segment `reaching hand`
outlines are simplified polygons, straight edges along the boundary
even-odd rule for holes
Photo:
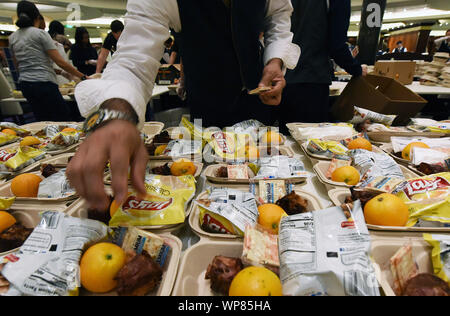
[[[260,98],[263,103],[269,105],[278,105],[281,103],[282,93],[286,85],[286,83],[282,69],[282,61],[279,59],[273,59],[265,66],[263,74],[262,79],[258,87],[271,87],[273,90],[260,94]]]

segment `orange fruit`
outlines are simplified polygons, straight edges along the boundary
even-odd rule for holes
[[[155,156],[159,156],[162,155],[167,147],[167,145],[161,145],[157,147],[154,154]]]
[[[354,167],[350,166],[345,166],[335,170],[332,175],[332,181],[344,183],[348,185],[353,185],[351,186],[357,185],[360,181],[360,175],[358,171]]]
[[[265,204],[258,207],[259,214],[258,223],[262,226],[267,229],[274,234],[279,234],[279,225],[282,217],[288,216],[284,210],[280,206],[273,204]]]
[[[408,207],[401,199],[396,196],[391,194],[386,193],[378,196],[374,198],[367,203],[364,208],[364,213],[367,224],[382,226],[387,226],[402,227],[406,226],[408,220],[410,215]]]
[[[5,129],[1,131],[3,132],[1,133],[9,135],[17,136],[17,134],[14,130],[10,129]]]
[[[10,214],[9,213],[4,211],[0,211],[0,233],[4,232],[5,231],[16,223],[16,219]]]
[[[360,149],[364,149],[368,151],[372,151],[372,145],[367,139],[359,137],[349,143],[347,147],[349,150]]]
[[[68,132],[66,133],[73,132],[77,132],[77,130],[73,128],[66,128],[61,131],[62,132]]]
[[[195,175],[197,168],[194,164],[194,163],[187,159],[181,159],[174,162],[171,167],[171,173],[174,177],[175,176]]]
[[[24,197],[33,198],[37,197],[40,183],[42,180],[42,178],[35,174],[24,174],[17,176],[12,180],[11,185],[11,193],[17,197]]]
[[[278,276],[273,272],[263,267],[257,267],[253,266],[242,270],[236,275],[231,284],[229,291],[229,296],[278,296],[282,296],[282,285]]]
[[[283,141],[282,137],[279,133],[272,131],[268,131],[266,134],[265,133],[261,139],[261,140],[263,144],[272,145],[272,144],[277,145],[282,143]]]
[[[81,258],[80,267],[81,284],[84,288],[93,293],[106,293],[111,291],[117,287],[117,283],[114,279],[125,264],[126,256],[125,252],[117,245],[110,243],[99,243],[88,249]]]
[[[37,145],[41,144],[41,141],[37,138],[32,136],[28,136],[24,138],[23,138],[21,142],[20,143],[20,147],[28,146]]]
[[[422,142],[413,142],[411,143],[405,147],[402,153],[403,160],[404,159],[409,161],[411,160],[412,148],[416,147],[425,148],[430,148],[428,145]]]

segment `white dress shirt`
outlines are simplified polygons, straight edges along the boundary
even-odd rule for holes
[[[75,94],[82,116],[86,117],[98,109],[101,104],[110,99],[115,98],[123,99],[129,102],[135,110],[139,117],[139,128],[142,128],[145,118],[146,106],[150,100],[164,50],[164,43],[170,36],[169,27],[177,32],[181,32],[181,24],[177,0],[129,0],[127,6],[127,13],[125,17],[125,28],[120,38],[117,51],[105,70],[101,79],[95,79],[84,81],[77,86]],[[271,59],[280,58],[287,69],[295,69],[300,55],[300,48],[292,43],[291,22],[290,18],[293,10],[290,0],[268,0],[267,4],[264,30],[265,34],[264,38],[265,44],[264,63],[267,64]]]

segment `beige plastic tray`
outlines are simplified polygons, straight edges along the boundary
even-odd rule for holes
[[[161,282],[158,288],[146,296],[170,296],[172,292],[176,278],[180,261],[181,254],[182,250],[182,243],[179,238],[170,234],[157,234],[164,239],[166,244],[170,246],[172,250],[170,250],[163,268],[163,274]],[[112,292],[104,294],[96,294],[89,292],[84,289],[81,289],[80,296],[117,296],[116,292]]]
[[[164,123],[160,122],[146,122],[143,127],[142,130],[142,134],[143,132],[146,136],[146,140],[150,140],[154,138],[156,135],[160,134],[164,127]]]
[[[197,169],[195,174],[194,177],[197,178],[200,176],[203,170],[203,163],[193,162]],[[168,162],[149,161],[148,165],[151,168],[162,166],[166,164]],[[111,171],[108,171],[105,176],[104,179],[104,183],[107,185],[111,185],[112,183],[112,176],[110,172]],[[169,163],[169,168],[171,167],[172,163]],[[131,183],[130,180],[129,183]]]
[[[70,201],[71,201],[77,198],[77,194],[73,194],[69,196],[62,198],[30,198],[16,197],[16,201],[20,203],[33,203],[37,204],[44,203],[48,204],[49,203],[57,204],[58,203],[64,203]],[[12,180],[10,180],[0,186],[0,196],[3,197],[14,197],[10,189]],[[31,172],[29,173],[35,174],[43,178],[40,171],[34,171],[36,172]]]
[[[386,296],[395,296],[393,288],[393,277],[390,268],[389,260],[394,256],[397,251],[408,243],[411,243],[412,247],[413,257],[418,265],[419,273],[428,273],[433,274],[433,269],[431,255],[432,247],[420,236],[404,234],[387,234],[373,233],[372,231],[371,236],[372,240],[371,247],[371,252],[372,258],[376,272],[378,281]]]
[[[233,159],[225,159],[215,154],[213,150],[211,149],[210,144],[206,145],[204,150],[203,155],[206,161],[213,161],[217,163],[233,163],[237,161]],[[277,146],[273,148],[277,148],[282,156],[293,157],[295,156],[295,154],[291,147],[283,145],[281,146]],[[257,147],[259,151],[260,152],[266,152],[269,147],[265,146],[259,146]],[[244,158],[242,158],[242,162],[243,161],[249,162],[249,160]]]
[[[218,295],[211,290],[210,280],[206,280],[205,277],[206,272],[209,265],[213,260],[215,256],[223,256],[239,258],[242,256],[243,248],[243,242],[237,241],[223,241],[201,240],[201,241],[189,249],[185,252],[181,261],[179,270],[173,293],[173,296],[216,296]]]
[[[35,228],[39,224],[41,219],[40,214],[45,211],[51,211],[64,212],[67,206],[63,204],[46,205],[46,206],[36,204],[34,205],[30,204],[26,204],[14,203],[8,212],[21,224],[27,228]],[[19,250],[19,248],[6,252],[0,253],[0,257],[1,257],[9,253],[15,252]]]
[[[54,151],[47,151],[46,153],[50,155],[55,156],[67,153],[72,153],[76,152],[81,144],[79,141],[78,143],[74,144],[63,149],[58,150]]]
[[[22,128],[29,131],[33,133],[37,132],[49,125],[77,125],[81,129],[83,125],[83,123],[75,122],[56,122],[45,121],[41,122],[37,122],[24,125],[21,126],[21,129]]]
[[[425,132],[368,132],[367,134],[370,140],[375,142],[384,143],[390,143],[391,141],[391,137],[418,137],[439,138],[444,137],[447,135],[443,133]]]
[[[354,186],[344,184],[344,183],[339,182],[335,182],[331,180],[326,178],[326,173],[329,167],[330,163],[329,161],[321,161],[316,164],[313,168],[318,177],[319,181],[325,185],[327,189],[327,190],[331,190],[335,188],[350,188]],[[399,165],[406,179],[413,179],[419,177],[419,176],[404,166],[400,165]]]
[[[69,160],[76,154],[74,153],[66,153],[60,155],[44,159],[40,161],[40,165],[47,164],[51,164],[56,166],[57,167],[65,167],[69,164]]]
[[[373,225],[367,224],[368,228],[373,231],[386,231],[404,233],[421,233],[425,232],[434,233],[450,233],[450,227],[392,227]],[[331,200],[336,206],[340,206],[344,204],[346,197],[351,195],[350,189],[345,189],[339,188],[335,189],[329,191],[328,193]]]
[[[384,145],[380,146],[381,149],[388,154],[396,161],[400,164],[407,166],[410,165],[410,161],[406,160],[407,159],[400,158],[394,155],[393,148],[391,143],[386,143],[388,144],[382,144]]]
[[[249,179],[232,179],[216,177],[217,170],[222,167],[226,167],[228,164],[217,164],[208,166],[205,170],[205,175],[208,181],[213,183],[224,184],[248,184],[252,182],[258,181],[260,180],[251,180],[256,176],[252,170],[248,168]],[[284,180],[290,183],[297,184],[306,182],[307,177],[295,177],[297,178],[282,179],[278,179],[278,180]],[[272,180],[277,180],[277,179],[271,179]]]
[[[238,240],[243,238],[238,236],[233,235],[221,234],[208,233],[203,230],[200,225],[200,209],[198,205],[193,201],[191,205],[190,215],[189,220],[189,224],[191,228],[198,236],[202,238],[226,240]],[[317,198],[311,194],[307,192],[302,190],[296,186],[293,190],[300,196],[308,201],[308,211],[314,211],[323,209],[321,202]],[[249,186],[243,185],[236,185],[227,187],[231,188],[244,191],[249,191]],[[207,199],[209,195],[208,191],[203,191],[196,199]],[[211,185],[218,188],[222,186],[216,185]]]
[[[86,199],[80,198],[74,202],[70,206],[66,211],[67,214],[73,217],[82,218],[88,218],[88,205]],[[159,233],[165,232],[169,233],[177,230],[181,228],[186,223],[181,223],[177,224],[171,225],[147,226],[139,226],[140,229],[152,231],[152,232],[156,231]],[[186,210],[186,219],[190,216],[191,208],[189,204]],[[112,190],[109,186],[105,188],[106,193],[112,195]]]

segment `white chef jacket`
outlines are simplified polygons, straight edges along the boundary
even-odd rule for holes
[[[146,107],[151,98],[155,80],[160,66],[160,61],[164,51],[164,43],[170,35],[169,28],[173,29],[177,32],[181,32],[181,24],[178,7],[177,0],[129,0],[127,6],[127,13],[125,17],[125,28],[120,38],[117,51],[105,70],[101,79],[86,80],[78,85],[75,92],[75,96],[80,109],[80,113],[85,117],[98,110],[99,106],[109,99],[118,98],[126,100],[135,110],[139,118],[139,128],[142,128],[145,119]],[[265,65],[272,59],[279,58],[284,62],[284,66],[289,69],[295,69],[300,56],[300,48],[292,43],[291,22],[290,18],[292,14],[293,8],[290,0],[268,0],[267,5],[264,32],[265,47],[264,60]]]

